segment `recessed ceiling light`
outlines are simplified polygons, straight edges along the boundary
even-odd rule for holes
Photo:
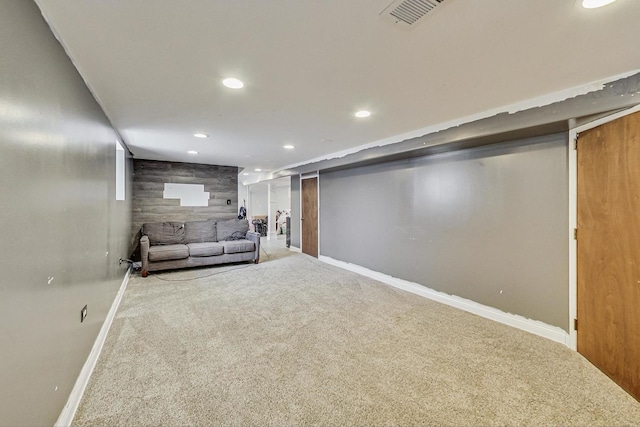
[[[256,167],[255,172],[260,172],[263,170],[259,168],[257,168]]]
[[[224,78],[222,82],[226,87],[234,89],[239,89],[243,87],[244,83],[238,79],[236,78]]]
[[[243,173],[244,176],[249,176],[249,173]]]
[[[283,148],[290,150],[296,148],[292,145],[284,145]]]
[[[617,0],[582,0],[582,6],[585,8],[590,9],[597,8],[610,4]]]
[[[190,150],[186,153],[191,154],[198,154],[198,152],[194,150]]]
[[[209,136],[208,134],[200,133],[196,133],[192,136],[199,138],[208,138]]]
[[[371,114],[371,112],[364,110],[360,110],[355,113],[355,116],[359,118],[365,118],[370,116]]]

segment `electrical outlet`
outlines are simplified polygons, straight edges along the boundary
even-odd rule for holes
[[[87,305],[86,305],[82,308],[81,313],[81,324],[84,321],[87,315]]]

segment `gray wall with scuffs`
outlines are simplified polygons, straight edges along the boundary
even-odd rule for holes
[[[238,213],[238,167],[148,160],[134,159],[132,234],[134,240],[143,224],[148,222],[187,221],[214,219],[218,220],[236,218]],[[180,199],[165,199],[163,195],[165,183],[192,184],[204,185],[204,192],[210,192],[208,206],[180,206]],[[226,200],[232,200],[229,205]]]
[[[321,255],[362,266],[454,295],[568,330],[568,199],[567,134],[558,134],[545,137],[499,144],[491,146],[325,173],[320,174],[320,223]]]
[[[300,219],[301,215],[300,208],[301,198],[300,177],[299,175],[291,176],[291,241],[290,243],[292,247],[301,248],[301,240],[300,235],[301,231],[300,226]]]
[[[118,260],[128,255],[131,208],[129,201],[115,201],[115,134],[108,120],[44,20],[34,2],[21,0],[3,0],[0,5],[0,221],[2,228],[0,243],[0,395],[0,425],[52,425],[60,414],[103,323],[126,272],[127,264],[119,265]],[[88,318],[81,324],[80,310],[88,304]],[[129,169],[127,197],[131,194]]]

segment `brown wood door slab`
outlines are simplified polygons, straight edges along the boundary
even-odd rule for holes
[[[634,397],[640,401],[640,113],[634,113],[579,134],[577,155],[578,171],[577,188],[578,192],[577,219],[578,232],[577,249],[577,341],[578,351]]]
[[[302,179],[302,210],[301,214],[302,224],[302,252],[315,257],[318,257],[318,179],[317,178]]]

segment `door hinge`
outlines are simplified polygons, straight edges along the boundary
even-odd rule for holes
[[[578,320],[576,317],[574,320],[574,330],[576,330],[577,332],[578,328]]]
[[[574,145],[573,149],[576,150],[577,150],[578,146],[578,140],[577,136],[574,140]]]
[[[574,240],[577,240],[578,236],[578,229],[576,228],[574,228],[574,231],[573,236]]]

